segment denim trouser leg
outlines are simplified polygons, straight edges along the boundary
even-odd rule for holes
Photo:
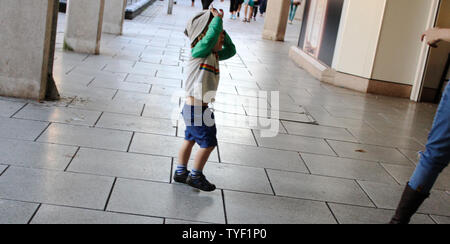
[[[449,164],[450,158],[450,85],[447,85],[435,116],[435,118],[432,129],[429,135],[425,151],[420,153],[420,160],[410,180],[409,185],[412,189],[417,190],[423,193],[429,193],[440,173]]]

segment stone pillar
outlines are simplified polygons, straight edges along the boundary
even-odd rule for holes
[[[124,20],[125,16],[126,4],[127,0],[105,0],[104,14],[103,21],[103,33],[105,33],[117,35],[121,35],[122,33]]]
[[[104,8],[105,0],[68,0],[65,32],[64,45],[64,49],[66,50],[84,53],[99,54]]]
[[[272,0],[268,1],[263,33],[263,38],[265,39],[277,41],[284,41],[288,18],[290,5],[290,0]]]
[[[42,100],[47,99],[58,99],[59,95],[52,76],[52,70],[55,44],[58,9],[58,0],[0,0],[0,96],[6,96],[30,99]]]

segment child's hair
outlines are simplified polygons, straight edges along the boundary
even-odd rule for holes
[[[191,48],[194,48],[201,39],[205,36],[208,29],[209,25],[213,19],[215,17],[211,14],[205,29],[203,31],[192,43],[191,46]]]

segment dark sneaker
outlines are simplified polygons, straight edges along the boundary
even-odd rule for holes
[[[185,173],[181,174],[174,173],[174,177],[173,178],[175,182],[182,183],[186,183],[186,181],[190,173],[190,171],[186,171]]]
[[[189,175],[186,181],[186,183],[192,187],[199,189],[203,191],[208,191],[206,192],[214,191],[216,188],[216,186],[208,181],[204,175],[200,176],[200,178],[196,179],[192,179],[190,175]]]

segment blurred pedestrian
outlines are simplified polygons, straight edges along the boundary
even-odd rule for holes
[[[202,4],[203,10],[208,10],[211,4],[214,0],[202,0]]]
[[[231,13],[230,19],[236,19],[237,16],[236,15],[239,8],[239,5],[240,1],[238,0],[230,0],[230,15]]]
[[[256,17],[258,12],[258,9],[260,5],[260,0],[254,0],[253,13],[253,17],[255,22],[256,21]]]
[[[244,14],[245,15],[243,21],[244,22],[250,22],[253,14],[254,0],[244,0],[244,9],[245,7]],[[249,12],[249,16],[248,14]]]
[[[267,1],[269,0],[260,0],[260,5],[259,9],[260,11],[260,15],[263,16],[266,11],[267,5]]]
[[[292,24],[295,17],[298,6],[301,5],[301,1],[299,0],[291,0],[290,10],[289,17],[289,23]]]

